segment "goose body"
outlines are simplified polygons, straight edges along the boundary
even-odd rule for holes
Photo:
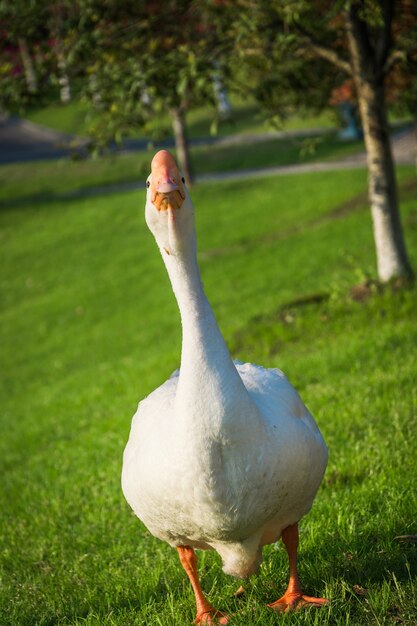
[[[175,372],[172,377],[141,402],[133,420],[130,437],[125,451],[123,469],[123,488],[125,496],[135,513],[155,536],[173,546],[189,545],[196,548],[214,549],[222,556],[225,572],[238,577],[246,577],[255,570],[260,560],[262,546],[278,540],[283,529],[299,521],[310,509],[326,466],[327,452],[316,424],[297,393],[281,371],[235,361],[236,370],[242,381],[248,407],[244,421],[240,414],[219,416],[216,410],[208,419],[210,401],[204,399],[204,383],[201,388],[200,402],[207,409],[204,421],[190,424],[177,417],[176,406],[179,372]]]
[[[293,528],[310,509],[326,467],[327,449],[316,423],[295,389],[281,371],[232,360],[203,290],[196,258],[196,244],[193,206],[171,155],[162,150],[154,158],[147,191],[146,219],[161,251],[181,313],[183,339],[180,369],[140,403],[133,419],[129,438],[123,457],[122,488],[128,503],[152,534],[178,548],[182,562],[194,587],[188,556],[194,548],[215,550],[221,555],[225,572],[237,577],[246,577],[255,571],[261,560],[262,545],[277,541],[285,529]],[[216,613],[210,604],[197,621],[210,624]],[[227,623],[227,618],[221,614],[221,623]]]

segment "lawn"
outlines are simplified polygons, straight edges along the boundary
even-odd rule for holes
[[[86,136],[92,120],[92,115],[88,104],[76,96],[70,103],[63,104],[55,99],[28,110],[25,115],[31,121],[58,131],[79,136]],[[232,116],[230,120],[218,120],[216,135],[220,137],[242,134],[254,134],[267,132],[275,128],[260,109],[256,102],[249,99],[244,100],[232,94],[231,98],[232,110]],[[306,109],[299,109],[282,120],[275,120],[280,130],[291,131],[300,131],[313,128],[320,129],[333,129],[340,126],[340,120],[335,108],[330,107],[319,114]],[[187,131],[190,138],[208,137],[212,135],[215,113],[212,107],[197,107],[190,110],[187,115]],[[147,130],[139,129],[131,132],[132,137],[147,137],[151,135],[157,138],[163,138],[172,136],[172,126],[168,114],[159,114],[153,118]],[[412,123],[412,119],[408,116],[399,117],[397,113],[390,111],[389,116],[391,123]]]
[[[24,166],[20,166],[19,183],[4,190],[0,215],[1,257],[1,320],[2,412],[0,444],[1,476],[0,623],[13,625],[182,626],[194,619],[194,597],[174,551],[151,536],[130,511],[120,490],[121,456],[137,401],[161,383],[179,363],[180,319],[163,265],[143,217],[143,193],[137,191],[86,198],[57,199],[58,193],[73,184],[71,168],[50,169],[49,196],[17,203],[27,179],[29,190],[36,174]],[[201,583],[215,605],[234,614],[232,625],[312,624],[415,624],[417,544],[398,541],[397,536],[417,534],[415,477],[417,452],[416,326],[417,290],[414,286],[379,288],[375,281],[375,263],[369,212],[366,202],[366,171],[347,171],[196,185],[192,193],[196,207],[200,263],[205,289],[234,357],[284,369],[316,417],[330,450],[329,466],[312,510],[301,524],[300,573],[307,594],[328,596],[330,606],[283,617],[264,606],[284,592],[289,570],[282,547],[268,546],[260,573],[248,583],[246,595],[237,600],[232,595],[239,583],[222,574],[216,554],[200,554]],[[398,169],[403,221],[412,264],[417,267],[416,177],[412,167]]]
[[[72,160],[66,159],[5,165],[0,168],[0,206],[11,201],[18,204],[27,203],[31,205],[34,200],[41,201],[52,198],[61,199],[63,195],[70,195],[91,187],[105,187],[123,184],[131,184],[136,185],[144,182],[148,174],[150,162],[155,152],[155,148],[119,155],[109,155],[94,159]],[[278,138],[259,141],[254,145],[252,141],[244,140],[235,144],[209,145],[195,146],[191,148],[192,163],[197,177],[219,172],[223,172],[307,163],[315,161],[333,161],[354,154],[363,149],[362,141],[341,141],[334,132],[322,135]]]
[[[76,98],[66,105],[55,101],[33,108],[27,112],[27,118],[31,121],[54,129],[61,132],[82,136],[88,133],[91,115],[88,103]],[[244,101],[232,95],[231,101],[233,109],[231,120],[218,120],[217,135],[222,136],[249,133],[265,132],[271,129],[265,117],[260,111],[256,103],[249,100]],[[307,110],[301,111],[282,122],[282,128],[289,130],[294,130],[314,128],[331,128],[339,125],[335,112],[330,109],[320,114],[314,114]],[[198,107],[190,110],[187,116],[187,125],[188,133],[191,138],[210,136],[212,124],[215,116],[213,108],[208,107]],[[158,137],[172,136],[172,126],[168,116],[160,114],[154,117],[148,130]],[[143,130],[132,132],[132,136],[149,136]]]

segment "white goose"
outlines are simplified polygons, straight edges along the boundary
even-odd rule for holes
[[[262,547],[282,537],[289,556],[290,576],[288,588],[283,597],[268,606],[281,612],[306,604],[322,605],[327,599],[307,597],[302,593],[297,575],[298,521],[309,511],[325,470],[327,459],[327,448],[314,420],[295,390],[281,371],[232,361],[203,289],[197,262],[193,205],[171,153],[160,150],[153,159],[147,184],[146,221],[157,242],[170,278],[181,314],[183,337],[180,369],[140,403],[133,420],[123,460],[122,487],[127,501],[152,534],[176,547],[195,594],[197,607],[196,624],[228,623],[230,617],[213,607],[203,595],[198,578],[195,548],[216,550],[222,557],[224,571],[236,577],[247,577],[257,569],[262,557]]]

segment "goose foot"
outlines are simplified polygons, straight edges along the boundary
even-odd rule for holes
[[[229,620],[228,616],[223,612],[216,609],[208,602],[203,593],[200,584],[197,569],[197,558],[193,549],[189,546],[179,546],[177,548],[181,563],[188,576],[194,592],[196,601],[197,614],[194,623],[206,625],[217,624],[223,625],[228,624]]]
[[[328,604],[328,600],[324,598],[318,598],[307,596],[302,593],[297,571],[298,528],[298,523],[283,529],[282,535],[282,539],[289,557],[290,575],[289,582],[287,590],[283,596],[276,601],[268,605],[271,609],[281,612],[289,612],[293,610],[298,610],[302,607],[307,605],[318,607]]]
[[[229,618],[224,612],[217,610],[212,606],[210,609],[199,613],[194,621],[195,624],[211,624],[215,625],[219,624],[224,625],[229,623]]]
[[[319,607],[328,603],[328,600],[324,598],[317,598],[304,595],[301,593],[286,593],[281,598],[267,606],[272,609],[279,612],[290,612],[294,610],[298,611],[304,606],[312,606]]]

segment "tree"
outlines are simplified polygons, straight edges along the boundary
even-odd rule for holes
[[[59,86],[60,95],[60,99],[63,104],[67,103],[71,101],[71,83],[69,73],[69,67],[71,67],[71,55],[73,50],[76,46],[77,38],[76,25],[78,21],[78,14],[75,4],[69,0],[49,0],[48,5],[47,27],[51,37],[50,41],[51,47],[55,56],[57,81]]]
[[[121,2],[114,0],[77,0],[73,3],[69,0],[0,0],[0,15],[2,19],[0,59],[0,106],[5,110],[25,109],[28,105],[43,98],[51,86],[59,87],[61,101],[66,102],[71,98],[70,77],[77,76],[77,88],[92,102],[91,129],[96,144],[103,146],[113,139],[117,141],[139,129],[154,130],[155,118],[163,112],[168,113],[171,118],[178,158],[182,171],[190,184],[192,175],[186,129],[186,114],[191,106],[209,102],[215,107],[216,103],[212,77],[216,69],[216,31],[204,21],[199,3],[186,0],[171,0],[161,3],[150,0],[128,0]],[[34,68],[32,61],[36,50],[42,51],[37,56],[39,67]]]
[[[72,0],[0,0],[0,78],[1,82],[0,99],[0,107],[6,111],[25,110],[30,104],[42,102],[59,85],[61,101],[66,103],[70,98],[70,78],[68,70],[72,51],[76,42],[76,31],[77,15]]]
[[[94,0],[79,0],[81,37],[79,46],[80,58],[84,59],[86,73],[93,77],[86,90],[91,100],[100,106],[96,126],[96,135],[107,140],[111,136],[119,139],[134,128],[149,127],[157,114],[168,112],[171,118],[178,158],[182,170],[189,183],[193,178],[187,141],[185,116],[191,105],[209,101],[214,107],[215,103],[212,80],[216,32],[205,23],[198,4],[183,0],[170,0],[160,3],[149,0],[133,0],[122,3],[112,0],[105,3]]]
[[[43,6],[35,0],[30,5],[22,0],[0,0],[0,77],[1,81],[0,100],[0,108],[7,110],[12,107],[26,104],[38,96],[42,78],[39,65],[35,60],[39,55],[38,38],[44,36],[43,26],[44,18]]]
[[[395,172],[389,136],[386,106],[385,78],[394,59],[390,55],[392,48],[392,23],[394,15],[394,1],[384,1],[372,7],[381,11],[368,18],[359,4],[350,4],[345,14],[345,18],[350,59],[349,68],[355,82],[366,148],[369,177],[369,196],[371,207],[379,278],[383,281],[388,281],[394,277],[411,274],[411,268],[407,256],[400,220]]]
[[[263,0],[238,0],[233,6],[236,18],[231,27],[226,17],[233,4],[225,0],[213,4],[223,35],[233,42],[236,51],[249,66],[268,67],[266,86],[272,90],[266,98],[264,74],[257,90],[260,102],[270,110],[280,112],[290,102],[296,103],[305,98],[319,108],[328,102],[331,87],[351,76],[355,85],[366,147],[368,170],[368,192],[371,209],[379,279],[384,282],[398,276],[410,276],[412,272],[407,256],[399,214],[395,171],[390,144],[386,105],[386,79],[395,67],[398,59],[407,56],[411,48],[409,32],[415,29],[416,13],[411,0],[347,0],[335,3],[328,0],[277,0],[270,2]],[[333,77],[327,69],[331,66],[334,72]],[[408,50],[398,48],[402,43]],[[276,63],[271,68],[271,58]]]

